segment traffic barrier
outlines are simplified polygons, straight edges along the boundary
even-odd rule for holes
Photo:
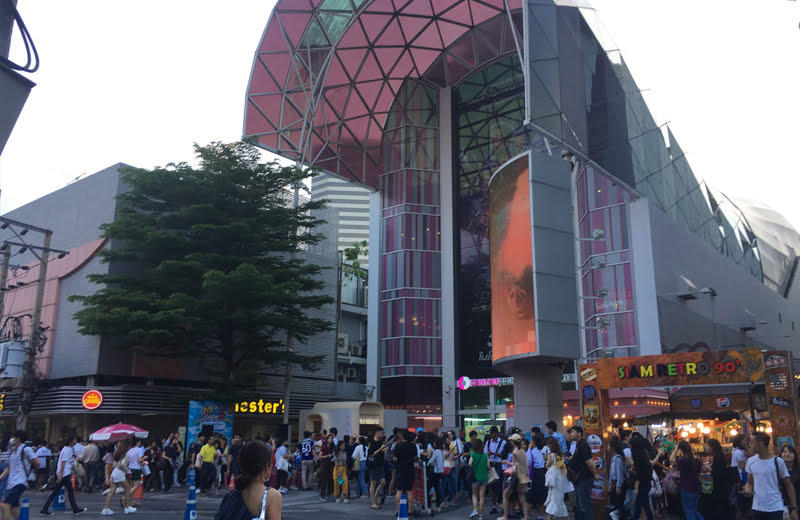
[[[411,493],[412,506],[415,516],[427,516],[431,513],[429,505],[427,486],[427,469],[425,461],[419,461],[415,463],[415,476],[413,486]]]
[[[29,500],[26,498],[22,498],[21,504],[19,513],[18,520],[29,520]]]
[[[144,487],[143,476],[141,476],[139,485],[136,490],[134,496],[134,498],[139,499],[143,499],[143,491]]]
[[[189,490],[188,498],[187,499],[184,520],[197,520],[196,497],[196,491],[194,485],[190,485]]]
[[[235,476],[231,475],[228,487],[228,490],[234,490],[235,487],[234,482],[234,477]]]
[[[62,487],[52,504],[52,511],[65,511],[66,509],[65,499],[66,499],[65,495],[65,491],[63,487]]]
[[[408,510],[407,497],[405,493],[403,493],[400,500],[399,509],[397,520],[408,520],[409,516],[408,515]]]

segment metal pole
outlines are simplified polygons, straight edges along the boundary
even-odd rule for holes
[[[338,377],[338,341],[341,317],[342,297],[341,297],[343,285],[343,273],[344,251],[338,251],[337,256],[337,285],[336,308],[335,328],[334,355],[334,395],[337,395]]]
[[[287,437],[286,441],[291,441],[291,432],[292,434],[290,419],[289,415],[290,411],[290,389],[292,378],[292,364],[290,360],[293,353],[293,346],[294,338],[289,334],[287,338],[287,356],[285,369],[284,392],[284,402],[283,423],[286,427]],[[297,210],[299,206],[299,183],[294,185],[293,201],[292,206],[293,210]],[[291,254],[291,259],[293,263],[296,258],[296,252],[293,250]]]
[[[2,319],[4,310],[4,303],[5,293],[10,255],[10,249],[8,244],[3,244],[0,248],[0,255],[2,255],[2,266],[0,266],[0,319]],[[2,326],[1,322],[0,326]]]
[[[26,429],[30,401],[33,397],[36,375],[35,358],[39,348],[36,343],[39,333],[42,306],[46,280],[52,231],[45,231],[39,266],[39,276],[34,307],[22,376],[22,397],[16,423],[17,429]]]

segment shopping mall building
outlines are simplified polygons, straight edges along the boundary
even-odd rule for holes
[[[672,132],[653,118],[620,53],[601,26],[596,12],[583,0],[278,0],[256,53],[247,94],[244,133],[268,150],[371,188],[368,384],[385,407],[407,409],[410,425],[459,426],[487,419],[510,419],[521,427],[561,418],[563,368],[575,359],[759,346],[763,348],[792,348],[798,344],[795,324],[800,325],[800,293],[795,284],[800,236],[782,217],[763,206],[734,202],[697,179]]]

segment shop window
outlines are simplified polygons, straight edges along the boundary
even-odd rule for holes
[[[460,401],[462,410],[488,409],[490,404],[490,398],[489,387],[473,387],[460,392]]]
[[[500,386],[495,388],[495,395],[496,405],[505,405],[514,403],[514,393],[513,386],[509,385],[507,386]]]

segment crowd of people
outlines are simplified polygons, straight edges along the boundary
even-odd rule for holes
[[[401,495],[423,486],[435,514],[462,497],[473,504],[468,517],[482,519],[486,512],[499,520],[518,518],[529,520],[568,518],[571,510],[576,520],[595,520],[591,495],[601,481],[608,500],[607,512],[613,520],[641,519],[674,514],[690,520],[776,520],[786,518],[797,520],[797,500],[800,495],[800,465],[794,447],[783,444],[780,457],[771,456],[770,437],[758,431],[748,440],[740,435],[733,440],[733,452],[728,455],[718,441],[710,438],[705,445],[686,441],[675,434],[651,439],[637,432],[616,430],[608,445],[611,455],[607,468],[597,464],[597,446],[592,450],[580,425],[568,428],[566,436],[559,432],[555,421],[549,421],[544,428],[534,427],[527,434],[514,427],[505,433],[492,426],[487,434],[446,431],[438,433],[397,429],[388,435],[378,426],[370,437],[338,437],[335,427],[320,434],[304,433],[303,440],[290,450],[286,442],[275,439],[260,443],[269,449],[271,467],[278,469],[273,490],[277,498],[291,489],[319,489],[319,499],[346,504],[359,497],[368,500],[372,509],[383,509],[386,497],[394,497],[394,514],[398,510]],[[259,505],[258,498],[267,488],[261,485],[236,504]],[[245,480],[253,487],[254,471],[261,475],[264,467],[254,467]],[[279,512],[280,498],[270,500]],[[245,516],[258,510],[248,506]],[[237,480],[237,490],[247,488]]]
[[[223,436],[199,437],[186,448],[174,432],[158,441],[127,439],[114,443],[99,443],[68,435],[58,446],[29,440],[23,430],[4,436],[0,448],[0,520],[17,516],[22,495],[29,488],[50,492],[40,514],[52,515],[49,509],[62,488],[75,515],[87,510],[78,506],[73,487],[88,492],[101,489],[107,496],[101,515],[113,515],[111,500],[120,492],[119,503],[126,514],[137,512],[136,490],[165,492],[184,484],[190,472],[195,472],[197,487],[206,495],[236,482],[222,502],[217,518],[249,520],[262,514],[269,520],[280,519],[282,495],[292,490],[319,490],[319,500],[346,504],[355,499],[369,500],[370,509],[382,510],[387,497],[394,497],[395,515],[403,496],[421,488],[435,514],[462,498],[473,503],[469,518],[483,519],[485,511],[501,520],[520,518],[530,520],[568,518],[571,507],[576,520],[594,520],[592,492],[602,480],[609,503],[607,510],[612,520],[649,519],[664,514],[682,514],[686,520],[798,520],[797,506],[800,495],[800,463],[793,445],[783,443],[779,458],[772,455],[770,436],[761,432],[733,438],[733,451],[728,455],[718,441],[710,438],[705,445],[692,444],[674,434],[651,439],[637,432],[617,430],[607,444],[611,455],[607,468],[600,466],[580,426],[569,427],[565,437],[551,420],[542,431],[537,425],[527,434],[514,427],[503,433],[493,425],[485,435],[450,430],[437,433],[396,428],[388,436],[380,426],[369,436],[339,436],[335,427],[321,433],[304,432],[302,440],[291,448],[286,440],[270,438],[245,442],[237,433],[229,444]]]
[[[172,487],[184,485],[194,460],[184,456],[184,447],[177,433],[166,435],[159,440],[125,439],[113,443],[88,440],[70,434],[56,445],[39,440],[30,441],[24,431],[19,431],[5,435],[0,442],[0,520],[17,516],[22,495],[28,488],[50,493],[40,512],[42,516],[53,516],[49,508],[62,490],[74,514],[84,513],[86,509],[78,506],[75,491],[91,492],[100,491],[108,495],[100,515],[112,515],[111,500],[122,489],[119,503],[124,513],[135,513],[139,504],[135,497],[137,490],[168,493]],[[229,448],[223,438],[212,438],[209,444],[213,446],[212,477],[206,480],[206,491],[227,485],[225,479],[229,474],[232,459],[238,460],[237,449],[241,449],[241,439],[235,439]],[[188,453],[199,453],[200,447],[193,443]]]

